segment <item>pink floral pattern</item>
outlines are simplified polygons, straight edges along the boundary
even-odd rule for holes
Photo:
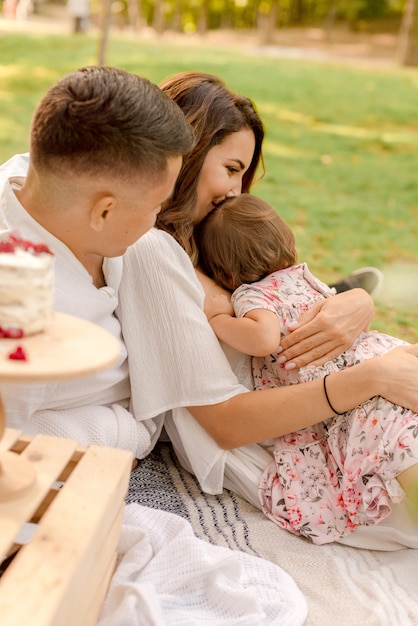
[[[274,440],[274,459],[265,470],[259,485],[260,500],[265,514],[280,526],[295,534],[304,536],[318,544],[329,543],[347,535],[360,525],[375,524],[389,515],[392,503],[402,500],[403,492],[394,481],[398,474],[418,462],[418,415],[401,407],[392,404],[380,397],[375,397],[341,416],[331,418],[321,423]],[[333,291],[314,277],[304,263],[291,268],[277,272],[254,284],[241,286],[233,295],[233,303],[237,315],[242,315],[254,308],[264,308],[274,311],[279,316],[283,335],[288,334],[287,325],[296,319],[316,301],[333,295]],[[309,381],[356,364],[362,360],[383,354],[406,342],[375,331],[361,334],[352,347],[337,358],[320,367],[307,366],[299,369],[287,371],[277,363],[277,353],[263,358],[253,357],[253,372],[256,389],[261,389]]]

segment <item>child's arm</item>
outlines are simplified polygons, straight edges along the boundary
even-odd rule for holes
[[[234,318],[232,306],[226,297],[221,295],[211,295],[206,297],[205,306],[205,311],[209,321],[218,339],[240,352],[254,356],[265,356],[276,351],[280,343],[281,332],[279,319],[274,312],[264,309],[251,309],[244,317]]]

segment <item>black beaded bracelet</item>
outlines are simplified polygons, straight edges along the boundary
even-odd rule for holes
[[[343,415],[345,413],[343,412],[339,412],[333,407],[331,403],[327,392],[326,383],[326,379],[328,375],[327,373],[323,379],[323,386],[326,399],[330,408],[335,414],[339,415]]]

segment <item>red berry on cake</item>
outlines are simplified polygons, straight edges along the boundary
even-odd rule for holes
[[[11,360],[18,360],[27,361],[28,359],[26,354],[22,346],[17,346],[15,350],[13,352],[9,353],[8,358]]]
[[[23,337],[23,333],[22,329],[16,328],[6,328],[0,327],[0,338],[14,338],[14,339]]]

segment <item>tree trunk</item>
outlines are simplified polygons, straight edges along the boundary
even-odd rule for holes
[[[182,21],[183,11],[182,3],[178,1],[175,4],[174,13],[170,25],[170,29],[176,33],[182,33],[183,27]]]
[[[141,0],[128,0],[127,5],[129,23],[135,31],[141,30],[142,26],[142,5]]]
[[[418,66],[418,0],[407,0],[399,36],[399,57],[401,65],[410,66]]]
[[[100,35],[98,55],[98,65],[105,65],[105,60],[111,20],[111,0],[102,0],[101,5],[100,18]]]
[[[337,14],[339,4],[339,0],[329,0],[328,9],[327,14],[324,20],[323,26],[326,40],[331,42]]]
[[[305,7],[304,4],[304,0],[292,0],[290,7],[290,23],[299,25],[303,23],[304,11]]]
[[[199,35],[204,36],[206,35],[208,26],[209,2],[209,0],[204,0],[200,3],[197,23],[197,31]]]
[[[164,32],[164,4],[163,0],[155,0],[154,5],[154,13],[153,22],[152,26],[157,34],[160,35]]]
[[[268,45],[274,43],[274,36],[276,29],[277,19],[279,8],[280,0],[272,0],[267,10],[264,7],[262,2],[259,7],[257,23],[258,21],[258,36],[261,45]]]

